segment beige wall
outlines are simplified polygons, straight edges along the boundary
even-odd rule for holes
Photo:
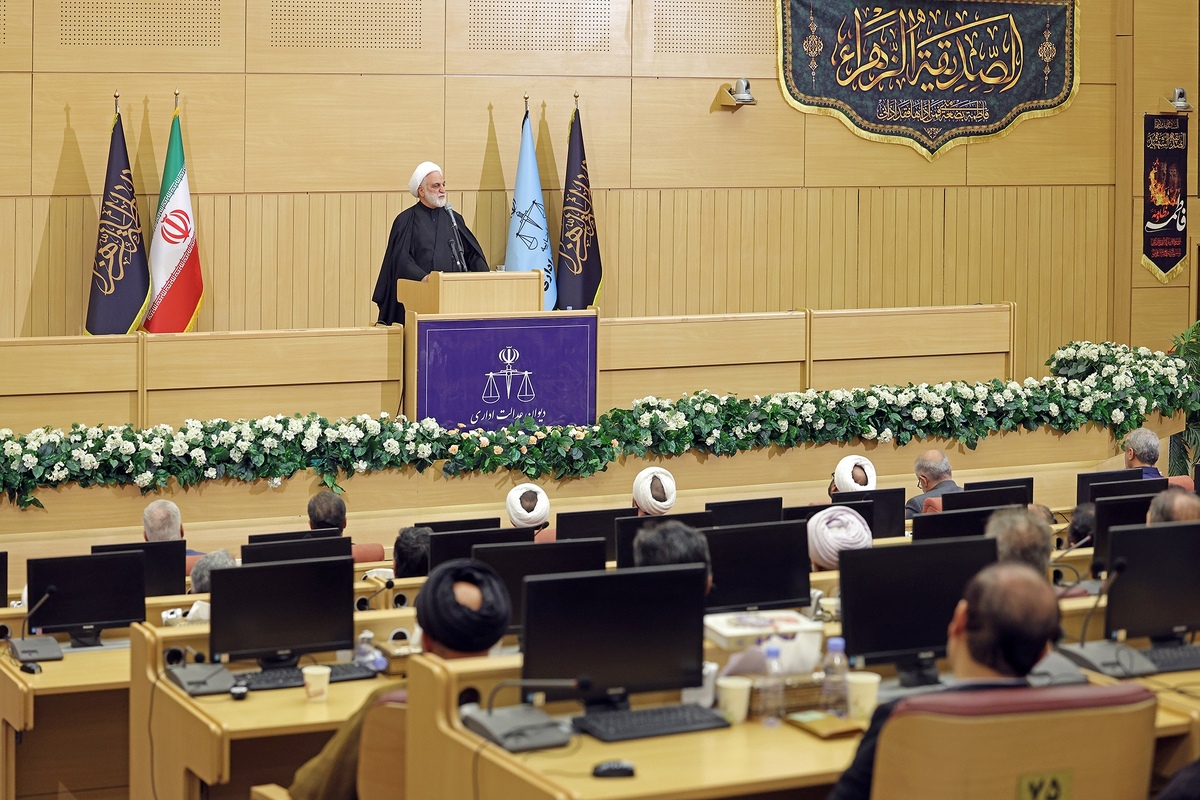
[[[1126,338],[1160,347],[1194,316],[1195,267],[1165,288],[1137,266],[1142,112],[1159,111],[1160,97],[1179,84],[1196,96],[1198,15],[1195,0],[1080,0],[1080,90],[1071,108],[1053,118],[1025,121],[1005,140],[956,148],[932,164],[905,147],[866,142],[834,120],[788,109],[775,78],[774,2],[770,0],[539,0],[361,0],[318,5],[281,0],[214,0],[169,17],[142,17],[118,0],[93,1],[111,23],[101,29],[66,4],[13,0],[0,6],[0,92],[7,112],[0,119],[0,337],[79,334],[84,316],[115,89],[120,91],[125,128],[146,227],[162,169],[174,88],[178,88],[207,289],[200,330],[361,326],[375,319],[369,298],[392,217],[413,200],[402,190],[412,165],[428,157],[445,165],[453,200],[483,242],[491,264],[502,262],[524,94],[528,92],[552,237],[556,241],[569,116],[578,91],[605,266],[601,313],[610,316],[772,311],[1015,301],[1017,374],[1040,374],[1051,348],[1071,338]],[[719,86],[749,76],[759,105],[730,111],[714,103]],[[1194,145],[1188,184],[1197,187]]]

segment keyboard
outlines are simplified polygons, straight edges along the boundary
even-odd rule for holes
[[[299,667],[270,669],[254,672],[239,673],[234,676],[237,682],[254,691],[303,687],[304,683],[302,671]],[[331,668],[330,683],[374,678],[377,674],[372,668],[355,663],[328,664]]]
[[[684,704],[645,709],[598,711],[571,720],[575,730],[606,742],[613,742],[729,727],[729,722],[717,712],[694,704]]]
[[[1179,645],[1155,646],[1139,651],[1161,672],[1175,672],[1193,670],[1200,670],[1200,646],[1183,644]]]

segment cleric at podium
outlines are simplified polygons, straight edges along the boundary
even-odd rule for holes
[[[420,202],[399,214],[392,225],[387,247],[372,299],[379,309],[378,323],[386,325],[404,321],[404,310],[395,297],[397,279],[424,280],[431,271],[454,272],[486,272],[489,268],[478,241],[468,229],[462,216],[453,210],[447,201],[444,178],[440,167],[431,162],[423,162],[415,170],[409,182],[409,190]]]

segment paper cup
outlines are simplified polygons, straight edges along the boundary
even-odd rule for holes
[[[832,598],[827,597],[819,599],[819,606],[823,616],[824,621],[836,621],[840,616],[840,598]]]
[[[310,702],[323,702],[327,700],[328,694],[328,688],[330,680],[331,668],[323,665],[309,665],[302,668],[306,696]]]
[[[881,677],[878,673],[863,671],[848,673],[846,677],[848,715],[853,719],[865,721],[869,721],[878,703],[878,696]]]
[[[731,724],[739,724],[745,721],[748,714],[752,682],[749,677],[739,676],[724,676],[717,679],[718,702],[720,711]]]

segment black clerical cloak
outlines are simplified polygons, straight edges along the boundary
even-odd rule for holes
[[[396,283],[398,279],[421,280],[432,271],[457,271],[450,244],[454,234],[449,215],[453,214],[457,221],[465,256],[467,271],[486,272],[488,268],[482,249],[461,215],[443,208],[429,208],[420,202],[399,214],[392,225],[386,250],[372,298],[379,309],[378,321],[382,324],[404,323],[404,311],[396,297]]]

